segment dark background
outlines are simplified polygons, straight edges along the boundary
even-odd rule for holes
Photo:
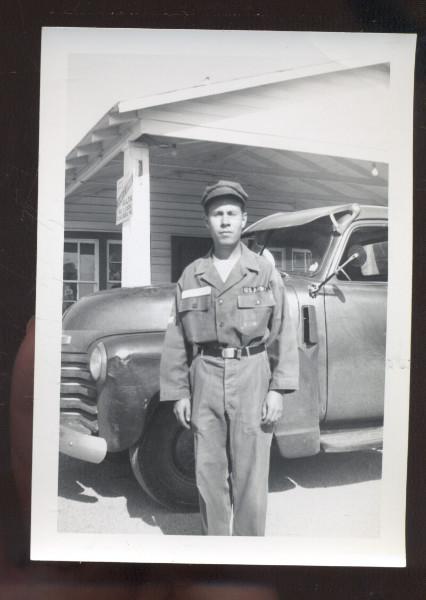
[[[5,557],[0,563],[0,585],[18,580],[29,587],[23,598],[38,597],[37,592],[45,583],[60,592],[72,587],[77,595],[85,581],[92,591],[88,598],[103,597],[100,585],[119,590],[125,587],[132,589],[144,582],[202,581],[210,580],[240,583],[264,583],[277,587],[281,597],[298,598],[381,600],[407,598],[414,600],[426,597],[425,395],[426,383],[423,365],[426,315],[425,306],[425,223],[426,185],[424,169],[426,151],[425,122],[426,2],[403,0],[374,1],[338,0],[299,0],[288,6],[279,1],[227,0],[215,1],[57,0],[2,0],[0,6],[0,179],[1,198],[0,229],[0,513],[0,538],[5,548]],[[411,399],[407,513],[407,569],[277,567],[57,564],[29,563],[29,533],[18,509],[9,464],[9,436],[8,432],[10,375],[14,357],[25,332],[26,323],[35,311],[39,83],[41,26],[76,26],[224,29],[359,31],[372,32],[418,32],[416,64],[414,111],[414,274]]]

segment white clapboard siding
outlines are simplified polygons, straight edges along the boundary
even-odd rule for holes
[[[65,216],[66,230],[71,231],[106,232],[120,233],[122,228],[115,225],[115,220],[116,202],[115,197],[110,197],[110,195],[85,196],[77,194],[66,199],[65,206]]]
[[[83,232],[106,233],[121,233],[121,227],[111,226],[111,221],[105,221],[99,220],[91,222],[85,221],[81,221],[75,220],[70,223],[67,227],[67,231],[72,232]]]
[[[164,283],[170,281],[171,275],[171,236],[208,237],[208,233],[203,222],[203,213],[200,203],[201,194],[204,188],[211,180],[197,176],[195,181],[187,179],[177,180],[172,177],[161,177],[162,170],[153,168],[151,172],[151,256],[152,278],[153,283]],[[284,199],[286,194],[282,193],[272,195],[262,190],[263,186],[263,176],[258,174],[258,190],[253,198],[249,197],[248,210],[250,223],[271,213],[294,209],[294,204],[285,203]],[[297,201],[303,207],[312,206],[312,201],[303,202],[301,198]],[[332,203],[335,198],[329,195],[324,195],[324,202]],[[244,187],[250,195],[250,186],[244,182]],[[251,175],[256,180],[256,172]]]
[[[163,283],[171,280],[171,236],[207,237],[208,233],[203,223],[203,214],[200,204],[201,193],[208,181],[197,175],[195,181],[185,173],[183,179],[176,178],[163,168],[152,166],[151,171],[151,269],[153,283]],[[161,254],[157,244],[161,244]]]
[[[204,225],[200,197],[205,186],[213,180],[212,176],[181,168],[179,177],[171,170],[154,164],[151,169],[151,263],[153,283],[165,283],[171,280],[171,236],[208,237],[208,232]],[[341,184],[342,195],[336,193],[340,183],[334,183],[332,189],[326,184],[303,182],[298,179],[298,185],[294,187],[291,180],[280,178],[274,179],[263,172],[258,162],[253,161],[251,165],[252,170],[242,182],[249,195],[248,207],[249,223],[275,212],[306,208],[322,204],[337,204],[356,200],[363,201],[372,195],[371,188],[366,189],[364,194],[361,186],[354,187],[353,193],[349,197],[347,185]],[[120,232],[122,228],[115,226],[116,201],[113,189],[103,191],[102,195],[76,195],[68,198],[66,204],[66,221],[68,230],[95,232],[99,231]],[[239,154],[239,161],[228,162],[230,168],[235,167],[236,171],[243,168],[246,155]],[[383,194],[381,188],[377,188],[376,198],[381,201]],[[220,176],[219,166],[214,179]],[[212,164],[212,171],[216,170]]]

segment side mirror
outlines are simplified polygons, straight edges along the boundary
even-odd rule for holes
[[[364,265],[367,259],[367,255],[365,249],[361,246],[356,245],[350,248],[350,254],[348,258],[345,262],[338,266],[338,268],[325,279],[319,283],[320,284],[315,283],[309,286],[309,293],[312,298],[315,298],[320,290],[330,279],[336,275],[341,271],[349,264],[353,263],[360,267]]]

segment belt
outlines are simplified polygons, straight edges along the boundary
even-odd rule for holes
[[[217,346],[213,345],[209,346],[210,345],[199,346],[199,353],[203,355],[226,358],[239,358],[257,354],[266,350],[264,344],[254,346],[248,346],[240,348],[230,347],[222,347],[218,345]]]

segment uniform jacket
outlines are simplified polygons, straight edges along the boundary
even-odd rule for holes
[[[160,369],[160,400],[174,400],[191,397],[189,367],[192,354],[197,345],[215,342],[228,347],[241,347],[263,343],[267,346],[271,364],[271,377],[269,389],[284,390],[294,390],[298,388],[299,363],[295,326],[289,314],[284,283],[273,265],[264,257],[256,254],[241,243],[242,255],[224,283],[220,277],[214,265],[211,252],[187,266],[177,284],[175,300],[167,328]]]

